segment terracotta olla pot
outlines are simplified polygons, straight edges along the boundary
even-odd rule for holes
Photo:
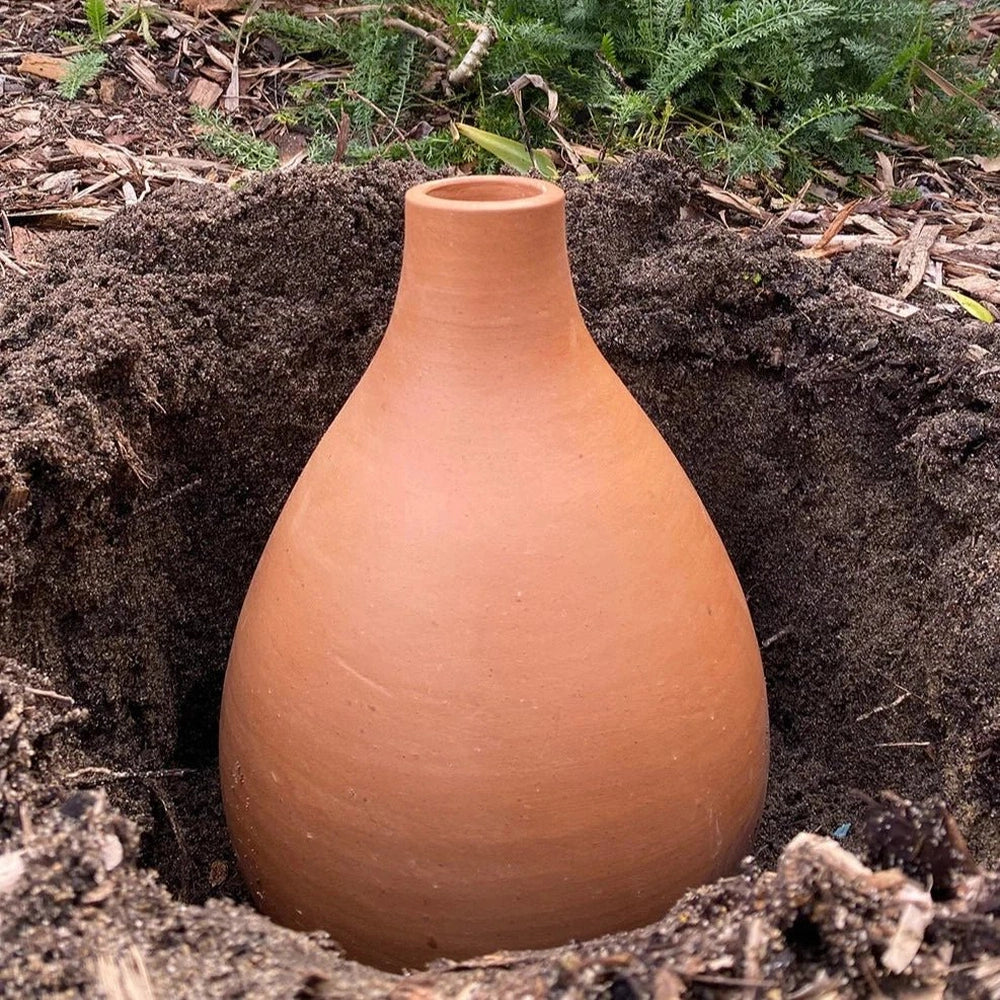
[[[355,958],[391,970],[496,950],[542,947],[652,922],[687,888],[730,872],[746,852],[763,804],[768,756],[767,711],[759,652],[742,590],[711,521],[674,455],[596,348],[577,307],[566,253],[563,194],[557,186],[530,179],[476,177],[433,181],[408,191],[403,270],[391,322],[371,365],[309,460],[280,515],[249,588],[232,646],[222,708],[220,764],[226,812],[243,873],[260,908],[284,925],[328,931]]]

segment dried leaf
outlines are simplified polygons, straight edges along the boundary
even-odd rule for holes
[[[536,170],[545,179],[555,181],[559,176],[551,155],[547,150],[530,150],[520,142],[462,123],[457,123],[456,127],[461,134],[516,170],[526,174]]]
[[[991,311],[980,302],[963,293],[944,286],[938,286],[937,290],[951,298],[960,305],[973,317],[985,323],[991,324],[996,321]]]
[[[1000,157],[988,157],[976,155],[972,157],[974,161],[985,173],[995,173],[1000,172]]]
[[[767,221],[770,217],[767,212],[733,192],[726,191],[706,181],[702,181],[700,185],[700,191],[713,200],[742,212],[761,221]]]
[[[686,986],[683,980],[673,970],[666,966],[662,966],[655,975],[653,989],[653,1000],[682,1000],[686,990]]]
[[[205,43],[205,52],[211,61],[224,70],[227,74],[231,74],[233,67],[233,61],[228,55],[209,43]]]
[[[876,156],[878,167],[878,177],[880,186],[885,190],[891,190],[895,188],[894,168],[891,160],[883,151],[877,151]]]
[[[896,267],[897,273],[906,272],[907,277],[898,295],[899,299],[906,299],[922,282],[931,259],[931,250],[943,228],[939,225],[927,225],[924,219],[919,218],[910,236],[900,249]]]
[[[512,82],[503,93],[511,95],[517,105],[522,126],[525,127],[523,112],[521,91],[528,86],[533,86],[543,91],[547,96],[547,111],[546,120],[548,124],[552,124],[557,118],[558,104],[558,94],[540,75],[526,72]]]
[[[957,87],[935,70],[918,59],[916,65],[925,76],[949,97],[962,97],[979,109],[985,111],[984,106],[977,100]]]
[[[934,911],[930,894],[914,886],[904,886],[899,893],[899,898],[904,904],[900,918],[890,943],[881,957],[882,965],[892,973],[901,974],[911,965],[922,945],[925,931],[933,918]]]
[[[621,158],[605,151],[599,150],[595,148],[577,143],[569,143],[574,152],[583,162],[591,164],[597,164],[601,162],[616,163],[621,162]]]

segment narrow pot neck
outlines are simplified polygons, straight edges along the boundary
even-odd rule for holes
[[[459,347],[469,351],[510,352],[521,348],[550,352],[569,345],[583,327],[571,279],[566,243],[564,197],[560,188],[542,181],[505,177],[469,177],[430,182],[409,190],[406,199],[403,267],[388,338],[406,334],[421,351]]]

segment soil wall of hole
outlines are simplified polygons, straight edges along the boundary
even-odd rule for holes
[[[196,190],[165,195],[60,248],[42,277],[5,287],[0,308],[0,641],[0,851],[19,851],[25,870],[0,933],[0,983],[27,990],[83,988],[101,970],[80,957],[122,952],[138,907],[161,932],[143,959],[177,995],[228,995],[242,956],[266,950],[245,990],[300,989],[333,996],[339,975],[352,977],[345,996],[390,995],[389,979],[340,961],[320,939],[278,930],[245,908],[211,897],[243,898],[221,817],[215,768],[217,714],[228,644],[247,583],[280,505],[311,449],[363,371],[388,318],[399,266],[403,190],[426,175],[418,167],[382,164],[346,172],[317,169],[263,180],[238,193]],[[707,504],[744,585],[764,652],[772,716],[773,771],[757,861],[767,867],[797,831],[855,830],[880,790],[944,800],[982,864],[995,867],[1000,856],[1000,539],[1000,423],[995,416],[1000,374],[991,328],[929,309],[912,321],[888,320],[866,307],[860,286],[892,291],[891,260],[861,252],[825,265],[801,261],[769,234],[745,241],[686,210],[690,178],[668,158],[647,157],[606,173],[596,185],[567,184],[571,255],[581,306],[598,343],[674,449]],[[781,982],[801,982],[834,957],[791,950]],[[109,840],[121,844],[125,860],[108,868]],[[705,934],[720,933],[728,918],[708,915]],[[63,941],[52,923],[77,929]]]

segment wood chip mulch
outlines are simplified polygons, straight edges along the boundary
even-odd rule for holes
[[[348,70],[286,57],[274,46],[240,47],[239,16],[231,14],[232,0],[186,0],[158,3],[152,29],[158,47],[152,50],[136,28],[125,29],[107,41],[108,67],[96,83],[71,101],[59,97],[56,87],[69,59],[83,47],[59,42],[68,23],[80,35],[87,34],[79,5],[67,0],[51,3],[0,0],[0,273],[26,274],[43,265],[46,239],[57,230],[93,227],[144,200],[153,190],[175,184],[234,184],[248,173],[209,154],[199,142],[199,128],[189,113],[192,105],[227,113],[245,130],[253,130],[279,147],[281,169],[292,169],[305,159],[306,137],[274,120],[286,86],[299,80],[333,80]],[[868,130],[869,137],[881,146],[876,174],[865,182],[870,191],[862,198],[846,201],[838,178],[808,183],[794,198],[763,192],[751,182],[723,187],[702,180],[697,209],[744,236],[762,228],[778,230],[806,258],[821,259],[873,246],[894,255],[898,289],[892,297],[869,292],[874,307],[903,318],[922,311],[914,295],[930,288],[946,311],[966,311],[987,323],[1000,315],[1000,158],[975,157],[935,161],[909,140]],[[976,30],[1000,38],[1000,10],[977,18]]]

